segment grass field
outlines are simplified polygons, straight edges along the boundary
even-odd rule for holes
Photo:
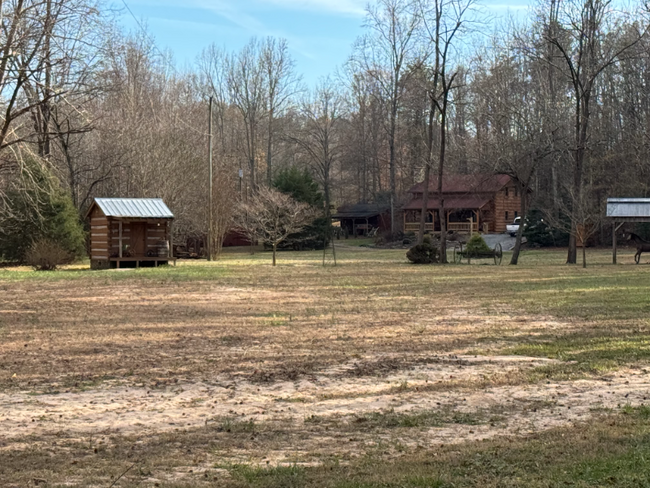
[[[632,252],[623,250],[615,267],[607,251],[589,250],[587,269],[565,265],[563,251],[526,251],[517,267],[482,264],[417,267],[407,263],[403,250],[377,250],[348,244],[338,249],[338,266],[323,267],[320,252],[280,253],[278,268],[271,267],[269,253],[227,252],[219,262],[185,261],[175,268],[91,271],[79,266],[44,274],[17,267],[0,271],[0,487],[48,486],[117,487],[154,486],[181,488],[200,486],[251,487],[461,487],[650,486],[650,265],[633,265]]]

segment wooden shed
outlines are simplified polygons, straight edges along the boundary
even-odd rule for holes
[[[613,264],[617,264],[617,231],[626,223],[650,223],[650,198],[607,198],[607,216],[612,222],[613,227],[612,232]]]
[[[87,213],[90,223],[90,253],[92,269],[102,269],[126,267],[156,266],[176,261],[173,256],[172,233],[173,214],[161,199],[137,198],[95,198]]]

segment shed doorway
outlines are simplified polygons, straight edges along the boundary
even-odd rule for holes
[[[130,225],[130,237],[132,248],[132,252],[134,256],[141,257],[146,255],[146,223],[142,222],[132,222]]]

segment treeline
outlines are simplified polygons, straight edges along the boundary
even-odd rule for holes
[[[292,167],[307,169],[322,188],[326,210],[332,205],[362,201],[403,203],[407,188],[429,175],[483,172],[507,172],[533,191],[533,206],[571,235],[570,263],[576,260],[575,242],[588,234],[604,239],[608,231],[602,221],[606,196],[649,196],[650,182],[648,127],[650,123],[650,51],[646,5],[639,3],[627,11],[606,0],[539,0],[526,20],[497,29],[473,0],[377,0],[368,7],[364,35],[352,45],[348,63],[313,87],[305,86],[284,39],[253,39],[242,49],[233,53],[208,42],[191,70],[177,70],[169,53],[161,52],[147,32],[123,33],[108,6],[90,0],[10,0],[1,2],[0,71],[0,239],[7,239],[8,221],[33,220],[38,211],[19,213],[14,196],[33,188],[34,165],[58,181],[57,198],[64,190],[81,216],[94,196],[162,197],[177,215],[176,231],[184,236],[206,234],[208,173],[207,163],[208,101],[213,98],[214,211],[217,234],[223,236],[232,223],[232,202],[270,184],[281,170]],[[45,191],[31,203],[38,210]]]

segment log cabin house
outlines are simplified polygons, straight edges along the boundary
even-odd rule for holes
[[[447,230],[460,233],[501,233],[506,231],[506,225],[512,223],[515,217],[519,216],[521,201],[519,186],[513,178],[505,174],[489,175],[484,174],[462,175],[449,174],[443,177],[443,193]],[[423,201],[423,183],[418,183],[410,189],[411,199],[403,208],[404,232],[418,232]],[[433,177],[430,181],[425,230],[431,233],[440,232],[440,203],[437,192],[439,178]]]
[[[177,261],[173,257],[172,234],[173,214],[161,199],[145,198],[95,198],[87,213],[90,223],[90,256],[92,269],[102,269],[126,267],[155,266]]]

